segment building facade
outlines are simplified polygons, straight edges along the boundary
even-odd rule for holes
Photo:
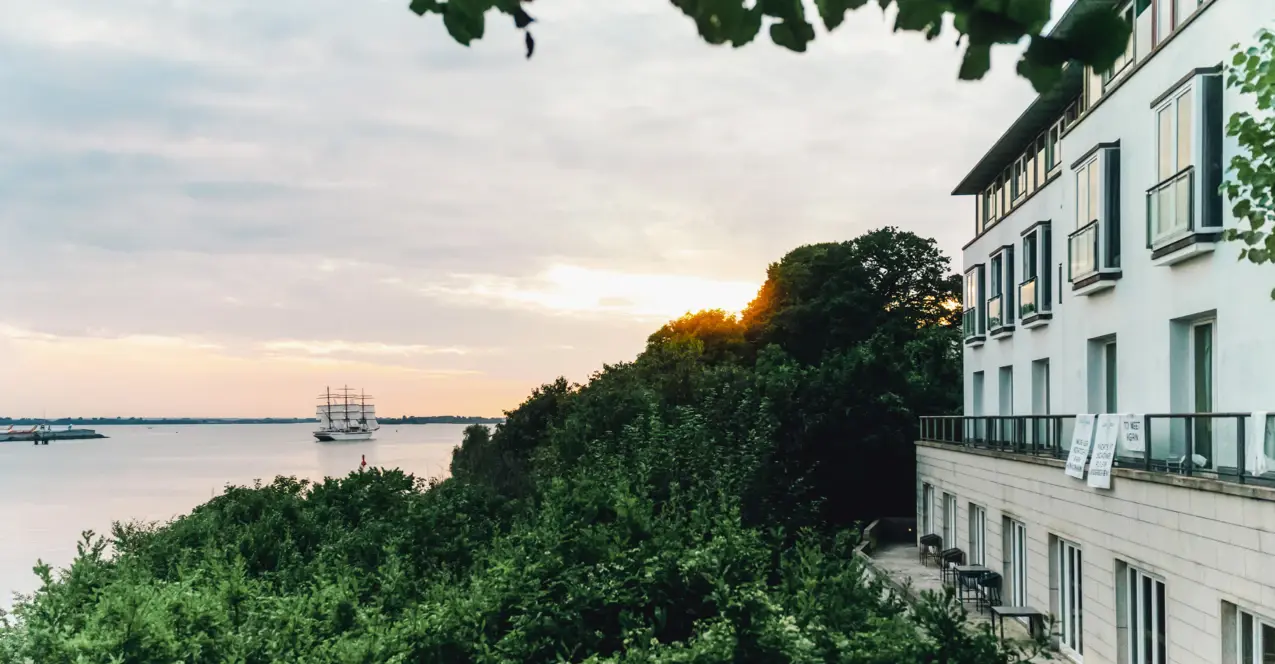
[[[1237,261],[1239,244],[1221,242],[1221,230],[1236,223],[1218,188],[1239,145],[1223,131],[1228,117],[1255,104],[1224,84],[1233,44],[1253,44],[1258,29],[1275,23],[1273,0],[1078,0],[1054,31],[1065,35],[1080,13],[1095,6],[1114,6],[1135,27],[1128,48],[1109,73],[1069,67],[1058,87],[1038,97],[954,190],[974,202],[973,239],[964,248],[964,417],[924,421],[917,450],[919,533],[934,533],[1003,576],[1005,604],[1039,607],[1056,617],[1055,634],[1062,652],[1076,661],[1129,664],[1212,662],[1275,664],[1275,420],[1262,411],[1275,411],[1275,311],[1268,269]],[[1141,425],[1143,445],[1117,441],[1110,489],[1098,489],[1062,472],[1077,414],[1128,413]]]

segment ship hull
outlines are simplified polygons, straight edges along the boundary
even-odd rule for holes
[[[354,432],[338,431],[315,431],[314,435],[317,441],[322,442],[332,442],[355,441],[370,440],[375,432],[369,431]]]

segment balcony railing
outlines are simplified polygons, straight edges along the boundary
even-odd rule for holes
[[[1002,298],[1000,295],[989,298],[987,305],[987,325],[989,330],[994,331],[1003,326]]]
[[[1095,220],[1068,236],[1069,263],[1069,273],[1072,280],[1078,280],[1098,272],[1098,221]]]
[[[1037,294],[1037,277],[1032,277],[1019,285],[1019,318],[1024,319],[1038,313]]]
[[[1151,188],[1147,192],[1147,210],[1148,242],[1150,247],[1155,248],[1190,233],[1194,228],[1194,167],[1188,167]]]
[[[1153,414],[1143,416],[1143,450],[1131,451],[1119,441],[1113,467],[1206,478],[1235,483],[1275,486],[1275,439],[1249,441],[1246,433],[1251,413],[1191,413],[1187,414]],[[1064,459],[1068,456],[1075,426],[1075,415],[1016,415],[1012,416],[937,416],[920,418],[920,440],[962,447],[988,449],[1028,456],[1041,456]],[[1252,473],[1251,455],[1262,455],[1267,471],[1261,474]],[[1275,431],[1275,414],[1266,421],[1266,432]]]
[[[974,308],[964,310],[962,323],[963,329],[963,335],[965,339],[971,339],[982,336],[983,332],[979,324],[978,317],[978,310]]]

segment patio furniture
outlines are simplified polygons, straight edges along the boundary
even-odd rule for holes
[[[1031,607],[1021,606],[991,606],[991,620],[994,631],[998,622],[1000,626],[1000,637],[1004,640],[1004,617],[1028,619],[1031,638],[1035,638],[1043,631],[1045,624],[1045,614]]]
[[[965,554],[960,548],[948,548],[939,553],[939,559],[941,566],[941,578],[944,585],[955,582],[955,575],[954,571],[956,567],[965,563]]]
[[[996,572],[991,572],[977,579],[976,583],[979,589],[976,604],[976,610],[981,611],[983,606],[992,607],[998,606],[1002,604],[1001,594],[1002,582],[1002,576]]]
[[[993,573],[990,569],[981,565],[958,565],[954,570],[956,577],[958,595],[961,601],[965,601],[969,599],[978,599],[978,589],[977,582],[982,576]]]
[[[928,534],[921,537],[919,541],[920,545],[920,560],[923,565],[927,564],[931,560],[937,561],[939,552],[942,546],[942,538],[936,534]]]

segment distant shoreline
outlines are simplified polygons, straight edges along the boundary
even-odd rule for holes
[[[283,424],[314,423],[318,420],[314,418],[125,418],[10,418],[0,417],[0,427],[11,425],[26,426],[38,424],[103,426],[120,425],[184,425],[207,424]],[[409,416],[394,418],[377,418],[382,425],[420,424],[497,424],[503,422],[504,418],[453,416]]]

